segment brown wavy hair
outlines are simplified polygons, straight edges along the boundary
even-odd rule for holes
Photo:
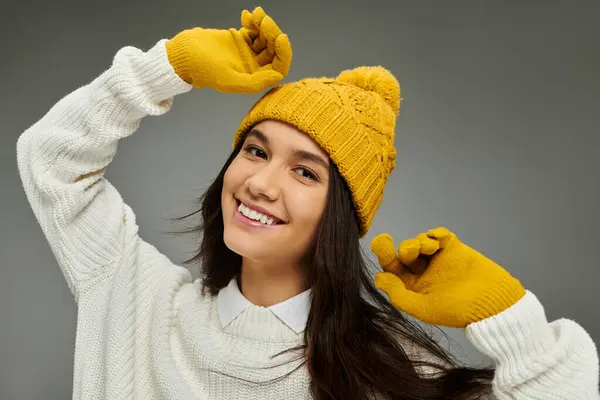
[[[311,379],[310,391],[316,400],[361,400],[379,396],[392,399],[420,400],[469,399],[483,398],[491,392],[492,369],[463,367],[434,340],[432,336],[417,323],[399,312],[375,286],[369,273],[374,267],[363,253],[360,245],[359,224],[348,186],[336,168],[332,164],[327,204],[312,244],[306,256],[308,282],[312,289],[311,307],[304,336],[304,346],[295,350],[303,350]],[[199,215],[200,221],[191,228],[177,233],[195,233],[203,236],[198,250],[185,264],[200,264],[204,290],[214,296],[240,273],[242,258],[225,246],[221,196],[225,172],[244,144],[240,141],[213,182],[198,200],[199,207],[193,212],[175,219],[179,221]]]

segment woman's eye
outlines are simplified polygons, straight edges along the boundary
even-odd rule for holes
[[[251,147],[246,150],[249,154],[250,154],[255,157],[262,158],[266,158],[266,153],[262,150],[258,148],[254,147]]]
[[[294,170],[297,174],[306,179],[309,179],[316,180],[316,177],[312,172],[305,168],[299,167]]]

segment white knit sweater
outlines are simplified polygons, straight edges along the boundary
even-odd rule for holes
[[[19,171],[28,199],[78,304],[73,399],[263,399],[309,399],[309,377],[305,365],[292,354],[271,358],[274,354],[302,343],[302,336],[291,330],[266,308],[251,306],[224,328],[220,325],[215,297],[200,295],[198,282],[193,282],[187,269],[174,264],[154,247],[140,239],[134,213],[123,201],[117,190],[103,177],[103,172],[116,154],[118,140],[132,134],[146,115],[159,115],[169,111],[174,96],[192,89],[175,74],[166,57],[165,41],[161,40],[148,53],[132,47],[121,48],[110,68],[92,82],[63,98],[39,121],[22,134],[17,145]],[[520,302],[501,314],[467,327],[466,334],[475,347],[495,360],[494,394],[499,399],[598,399],[598,357],[595,345],[585,330],[573,321],[562,319],[548,324],[542,307],[534,295],[529,292]]]

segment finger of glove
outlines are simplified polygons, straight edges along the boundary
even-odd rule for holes
[[[440,245],[440,249],[445,248],[448,243],[455,235],[446,228],[442,227],[438,227],[430,230],[426,233],[427,237],[438,241]]]
[[[267,45],[267,41],[261,28],[266,18],[270,19],[261,7],[256,7],[254,11],[250,14],[243,14],[242,23],[242,29],[246,29],[251,40],[249,44],[255,53],[261,52]]]
[[[420,315],[425,308],[426,310],[426,299],[424,295],[409,290],[401,279],[393,274],[384,272],[375,275],[374,281],[377,288],[384,291],[388,296],[393,306],[402,311],[416,318],[421,319]]]
[[[251,15],[252,16],[252,20],[255,26],[258,27],[260,26],[263,20],[267,15],[263,8],[259,6],[256,6]]]
[[[393,239],[389,234],[385,233],[376,236],[371,242],[371,251],[375,254],[382,269],[387,270],[391,268],[393,264],[397,262],[397,255],[394,244]]]
[[[253,24],[252,14],[247,10],[243,10],[241,16],[241,26],[240,33],[242,33],[247,41],[250,46],[254,40],[254,39],[258,37],[259,33],[258,27]]]
[[[430,256],[436,253],[440,248],[440,244],[438,240],[429,237],[424,232],[416,237],[420,244],[420,254],[423,255]]]
[[[280,34],[275,40],[274,49],[275,47],[275,56],[272,62],[273,69],[279,72],[283,75],[286,76],[289,71],[291,65],[292,57],[292,50],[290,42],[288,36],[285,34]]]
[[[398,257],[401,263],[408,265],[412,264],[418,257],[421,254],[420,251],[421,246],[419,240],[416,238],[411,238],[401,242],[398,248]]]
[[[257,7],[251,12],[247,10],[243,10],[241,16],[241,22],[242,28],[245,28],[251,31],[255,31],[258,36],[258,30],[263,18],[267,15],[261,7]]]
[[[274,85],[283,79],[283,77],[280,73],[269,68],[270,69],[261,69],[251,74],[244,73],[240,73],[236,71],[232,71],[234,84],[228,85],[228,88],[237,93],[243,93],[254,94]]]
[[[282,34],[281,30],[272,18],[268,16],[265,16],[260,25],[259,30],[259,35],[262,42],[266,43],[269,50],[272,54],[275,54],[275,42],[278,37]]]

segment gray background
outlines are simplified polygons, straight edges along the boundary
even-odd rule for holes
[[[600,91],[599,2],[381,1],[271,1],[260,2],[291,38],[295,57],[288,81],[307,76],[331,76],[346,68],[367,64],[383,64],[400,77],[404,100],[397,130],[399,164],[389,183],[386,197],[367,239],[386,230],[399,241],[441,224],[457,232],[462,239],[506,267],[543,301],[550,319],[565,317],[577,320],[600,343],[598,250],[600,189],[598,160]],[[0,399],[65,399],[71,397],[73,348],[76,325],[76,306],[29,207],[17,176],[15,153],[16,138],[64,95],[94,78],[110,65],[114,53],[125,44],[146,49],[188,27],[238,27],[240,11],[257,3],[225,0],[215,2],[146,0],[87,2],[56,1],[3,3],[0,18],[1,157],[0,236]],[[168,219],[191,209],[193,200],[218,171],[227,154],[234,129],[257,96],[225,95],[202,89],[177,98],[171,112],[161,118],[146,118],[139,133],[124,141],[107,175],[137,213],[142,236],[179,263],[193,251],[193,238],[172,238],[164,233],[175,228]],[[446,330],[461,346],[452,349],[474,363],[485,361],[465,340],[461,330]]]

